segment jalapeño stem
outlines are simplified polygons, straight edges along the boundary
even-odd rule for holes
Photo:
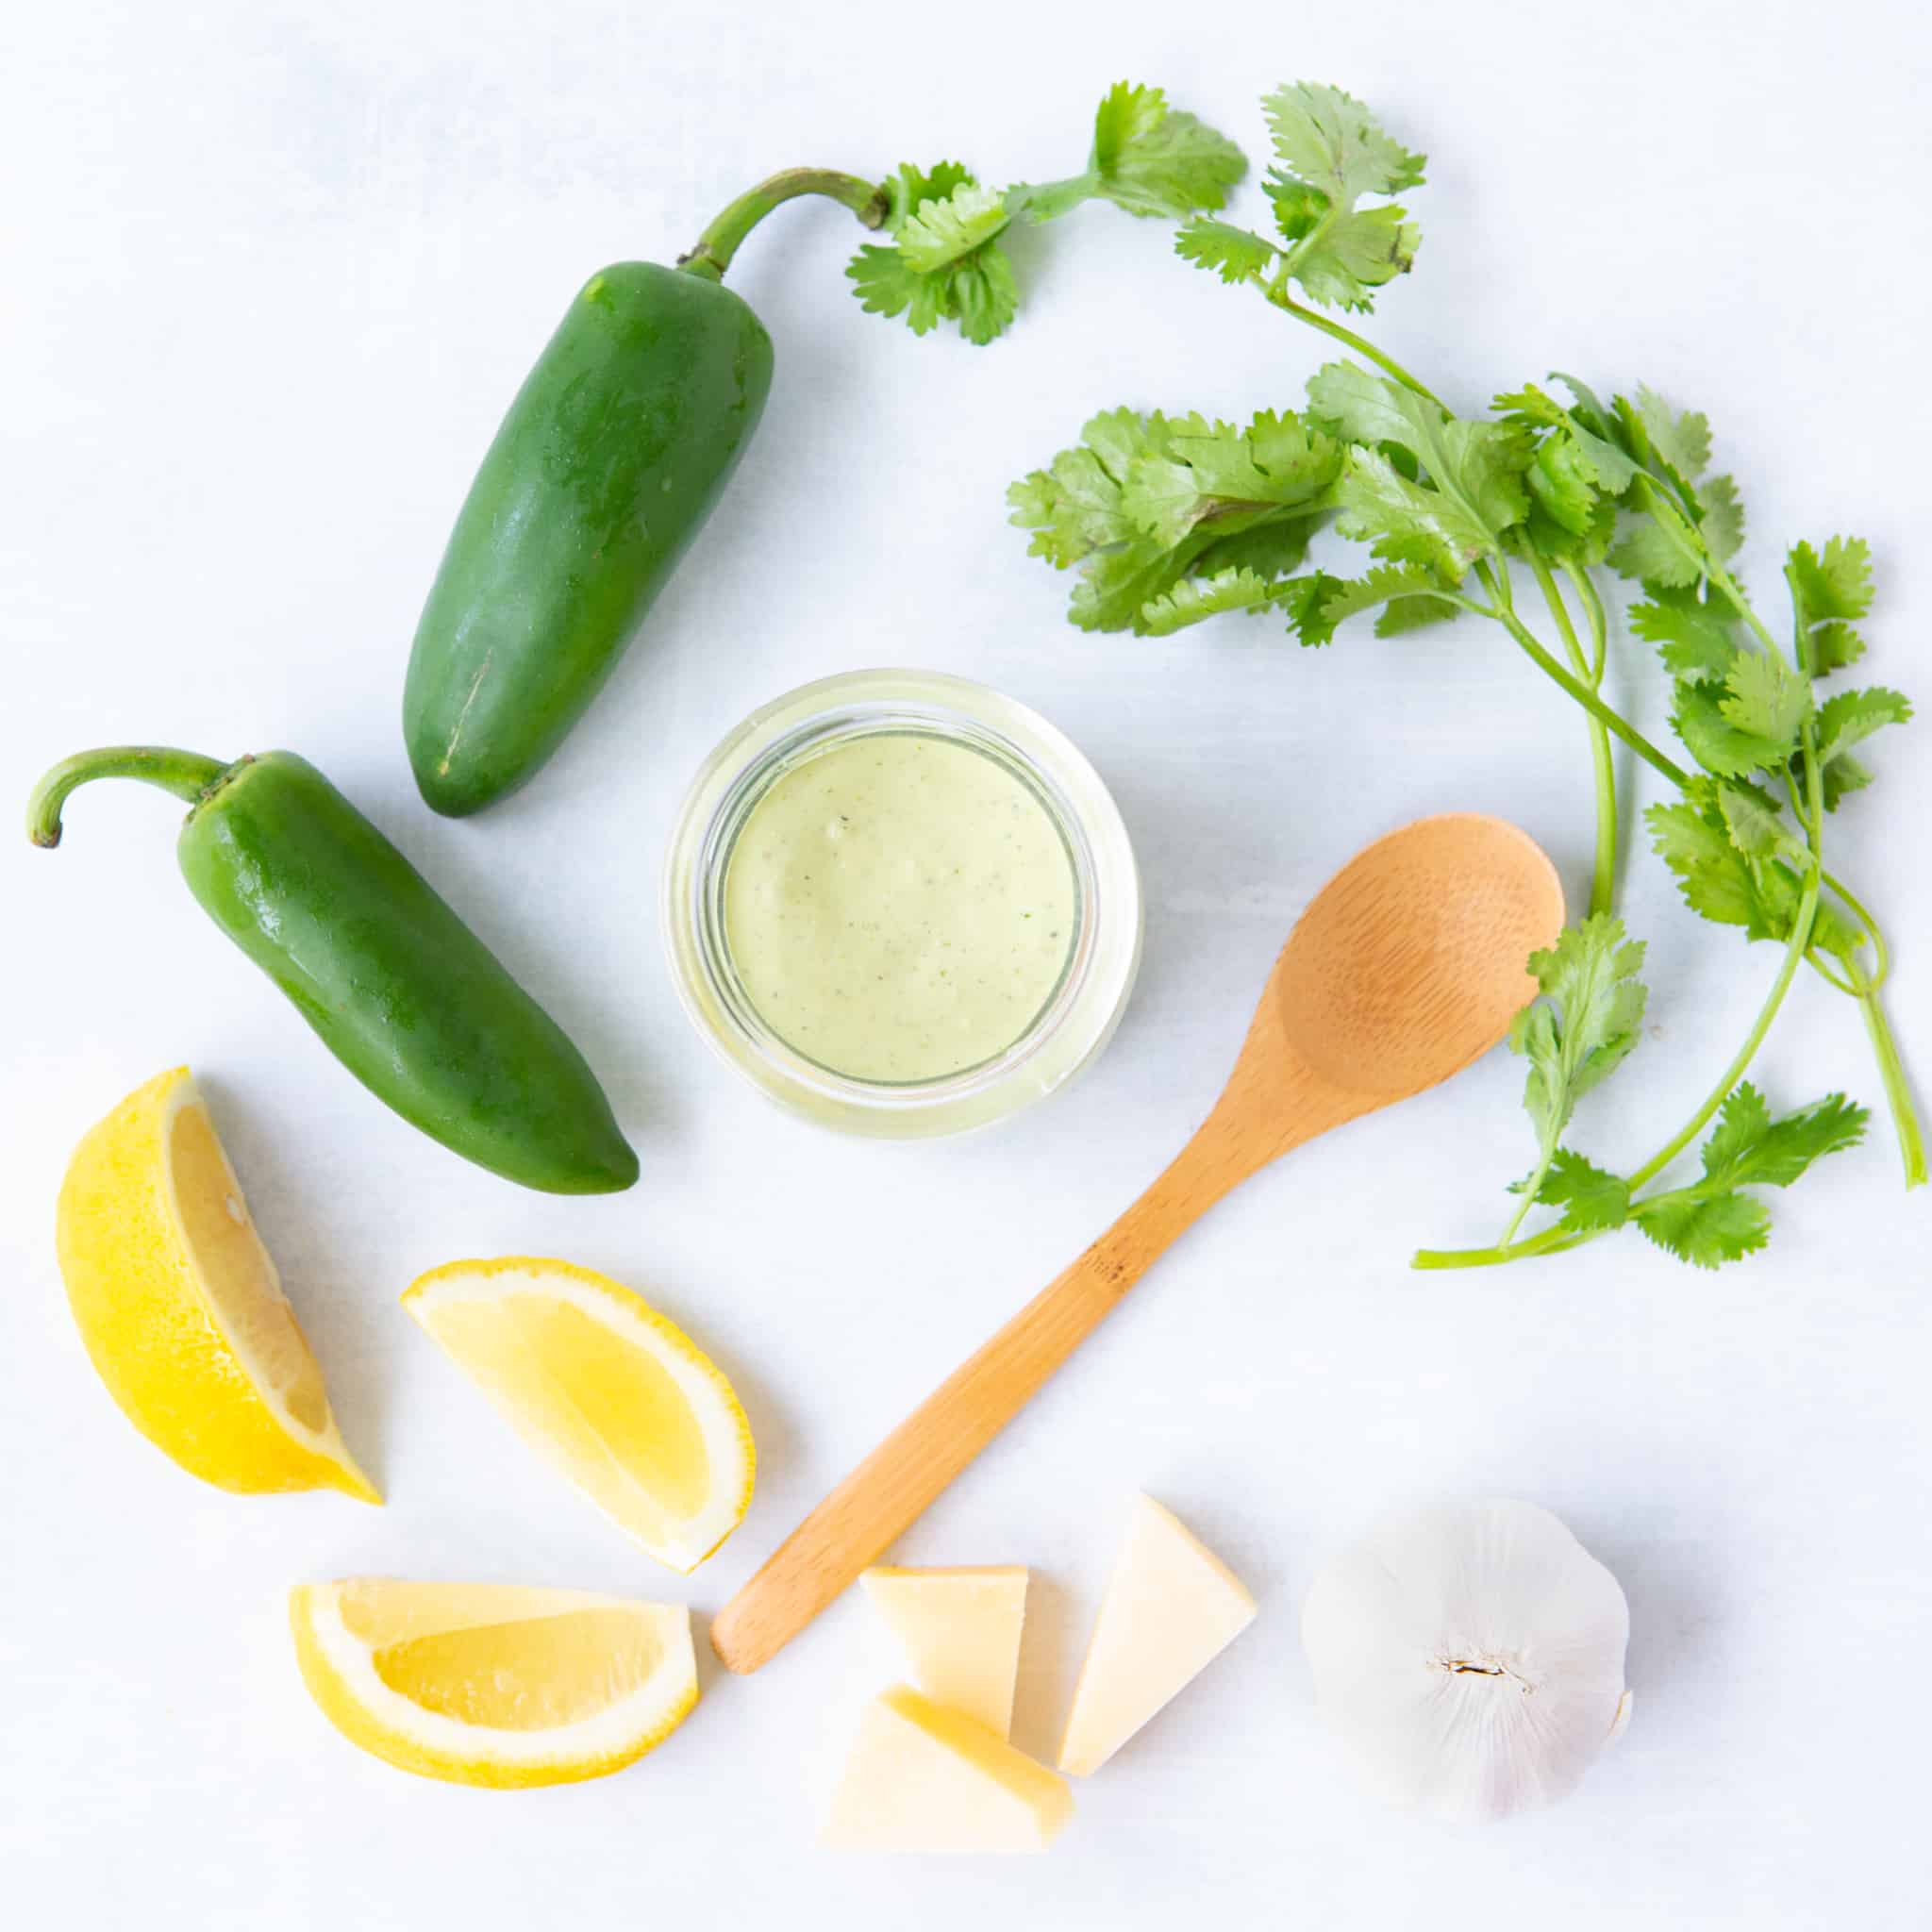
[[[233,768],[229,763],[167,746],[118,746],[100,748],[75,755],[51,769],[36,786],[28,803],[27,830],[33,844],[51,849],[60,843],[61,809],[67,797],[78,787],[101,778],[131,778],[158,787],[192,805],[197,802]]]
[[[836,171],[794,167],[773,175],[729,204],[701,234],[694,247],[679,259],[678,266],[688,274],[721,282],[739,246],[765,216],[785,201],[808,194],[825,196],[851,209],[863,225],[874,230],[883,225],[889,208],[886,190],[877,184]]]

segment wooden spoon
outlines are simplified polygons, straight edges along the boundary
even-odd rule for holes
[[[1232,1074],[1215,1108],[1178,1157],[1118,1222],[889,1436],[794,1531],[713,1623],[711,1643],[728,1669],[746,1674],[762,1666],[895,1541],[1030,1398],[1179,1235],[1241,1182],[1285,1152],[1329,1129],[1441,1083],[1492,1047],[1537,989],[1524,965],[1532,950],[1554,942],[1563,924],[1562,887],[1547,856],[1515,826],[1482,815],[1440,815],[1407,825],[1367,847],[1317,894],[1278,957]]]

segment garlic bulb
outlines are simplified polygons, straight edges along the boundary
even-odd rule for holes
[[[1528,1502],[1492,1501],[1423,1510],[1389,1523],[1318,1575],[1304,1608],[1303,1638],[1321,1707],[1379,1789],[1405,1803],[1454,1819],[1496,1818],[1565,1795],[1627,1720],[1631,1698],[1623,1682],[1629,1611],[1620,1585],[1553,1514]]]

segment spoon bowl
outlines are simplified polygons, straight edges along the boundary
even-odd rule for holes
[[[1230,1077],[1216,1106],[1178,1157],[1117,1223],[929,1397],[805,1520],[712,1624],[712,1647],[730,1670],[756,1671],[890,1546],[1009,1421],[1174,1240],[1239,1183],[1301,1141],[1443,1081],[1498,1042],[1537,987],[1525,965],[1531,951],[1555,942],[1564,922],[1560,883],[1546,855],[1518,828],[1486,816],[1455,813],[1416,822],[1370,845],[1315,896],[1278,957]]]
[[[1277,959],[1269,987],[1289,1052],[1326,1082],[1381,1104],[1425,1090],[1458,1072],[1494,1045],[1537,988],[1524,963],[1534,949],[1551,942],[1564,923],[1561,881],[1545,853],[1517,826],[1477,814],[1446,814],[1411,823],[1370,845],[1329,881],[1311,902]]]

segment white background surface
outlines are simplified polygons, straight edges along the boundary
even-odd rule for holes
[[[452,516],[500,412],[576,285],[607,258],[672,256],[736,192],[789,162],[868,171],[958,152],[1001,182],[1079,166],[1093,100],[1121,74],[1153,80],[1260,153],[1259,92],[1291,76],[1346,84],[1432,157],[1418,273],[1384,299],[1376,335],[1466,406],[1555,366],[1707,408],[1752,511],[1751,580],[1776,608],[1776,543],[1863,530],[1884,572],[1873,675],[1924,690],[1925,386],[1900,378],[1923,349],[1924,29],[1904,7],[1368,5],[1341,9],[979,7],[961,12],[679,5],[68,5],[16,20],[0,91],[8,268],[1,284],[0,792],[92,741],[305,751],[416,858],[590,1051],[644,1161],[630,1194],[550,1201],[474,1172],[383,1113],[202,920],[173,871],[173,807],[132,786],[86,793],[58,858],[0,841],[6,1103],[0,1124],[1,1886],[22,1923],[183,1927],[1102,1924],[1922,1926],[1926,1913],[1923,1759],[1932,1711],[1925,1208],[1905,1200],[1885,1134],[1780,1201],[1771,1254],[1709,1278],[1623,1237],[1539,1270],[1420,1278],[1410,1248],[1489,1239],[1528,1155],[1517,1069],[1500,1055],[1443,1091],[1310,1147],[1226,1204],[902,1547],[902,1558],[1036,1566],[1019,1740],[1047,1752],[1132,1488],[1174,1505],[1254,1584],[1264,1613],[1237,1648],[1079,1796],[1078,1822],[1051,1858],[1003,1865],[833,1861],[809,1838],[837,1741],[889,1661],[848,1600],[757,1680],[723,1679],[660,1754],[604,1783],[507,1798],[420,1783],[350,1749],[308,1704],[282,1624],[289,1583],[359,1571],[549,1582],[723,1602],[810,1501],[1135,1193],[1209,1105],[1273,954],[1321,879],[1369,837],[1428,808],[1483,807],[1519,817],[1580,881],[1588,854],[1586,741],[1572,708],[1474,626],[1302,658],[1267,622],[1158,642],[1081,638],[1005,517],[1003,487],[1117,402],[1224,411],[1297,400],[1316,340],[1167,257],[1165,233],[1100,206],[1014,246],[1028,295],[1021,326],[987,351],[862,315],[839,273],[857,233],[828,206],[786,210],[746,246],[733,278],[775,337],[780,373],[758,445],[595,716],[526,794],[479,821],[441,823],[415,800],[395,721],[408,640]],[[979,676],[1039,707],[1082,743],[1115,788],[1142,856],[1151,917],[1141,991],[1115,1046],[1082,1086],[983,1139],[898,1148],[828,1137],[771,1110],[689,1034],[660,962],[652,895],[669,815],[696,761],[748,708],[809,676],[892,659]],[[1476,1834],[1390,1818],[1357,1793],[1310,1707],[1296,1610],[1323,1554],[1419,1495],[1521,1492],[1561,1512],[1628,1589],[1637,1721],[1571,1806]],[[236,1500],[192,1482],[136,1439],[91,1374],[53,1267],[52,1204],[68,1149],[126,1090],[175,1061],[194,1064],[326,1370],[343,1428],[390,1500]],[[646,1290],[737,1378],[760,1440],[760,1492],[742,1532],[690,1584],[658,1572],[525,1453],[395,1306],[423,1267],[493,1251],[562,1252]],[[1642,1158],[1716,1075],[1776,962],[1688,916],[1640,855],[1627,910],[1651,945],[1652,1038],[1581,1130],[1606,1159]],[[1882,785],[1833,827],[1845,868],[1894,919],[1903,1044],[1932,1079],[1924,832],[1932,793],[1922,727],[1881,749]],[[1807,976],[1758,1071],[1778,1102],[1877,1089],[1853,1008]],[[1619,692],[1660,725],[1661,680],[1626,647]]]

